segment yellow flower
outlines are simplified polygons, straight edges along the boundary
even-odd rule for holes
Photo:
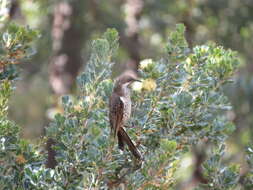
[[[27,161],[24,157],[24,156],[20,154],[21,155],[17,155],[16,158],[16,162],[19,164],[23,164],[27,162]]]
[[[191,65],[192,61],[191,62],[191,58],[188,57],[186,60],[186,63],[189,65]]]
[[[139,92],[142,90],[143,83],[138,81],[135,82],[131,85],[133,90]]]
[[[146,68],[151,64],[153,63],[152,59],[145,59],[141,61],[140,64],[140,69],[142,69],[142,70]]]
[[[82,102],[77,103],[75,106],[74,104],[74,109],[77,111],[81,111],[82,109]]]
[[[156,80],[151,79],[147,79],[143,81],[142,89],[143,87],[143,89],[148,91],[152,91],[156,89],[157,85],[155,81]]]
[[[59,113],[62,114],[64,111],[62,107],[58,106],[58,107],[49,108],[46,113],[46,114],[48,118],[48,119],[53,120],[55,116],[55,115]]]

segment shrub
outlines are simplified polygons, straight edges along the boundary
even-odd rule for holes
[[[224,96],[222,88],[225,84],[231,82],[231,78],[238,64],[236,53],[230,50],[225,50],[221,47],[214,44],[210,44],[189,48],[184,37],[184,26],[179,24],[169,37],[164,57],[155,61],[148,59],[141,62],[139,74],[144,82],[133,86],[133,94],[132,99],[134,103],[133,114],[130,122],[136,126],[127,130],[131,137],[136,143],[144,158],[144,162],[136,161],[129,151],[120,152],[110,134],[110,129],[108,119],[108,98],[112,92],[113,82],[110,78],[113,64],[112,59],[118,48],[118,33],[113,29],[108,29],[101,38],[93,41],[90,59],[84,72],[77,78],[79,92],[77,96],[65,96],[61,98],[64,109],[64,114],[57,114],[54,120],[47,129],[46,138],[51,138],[56,140],[54,147],[58,164],[55,169],[47,169],[44,165],[45,159],[34,148],[18,137],[19,128],[6,118],[7,102],[10,93],[11,85],[10,78],[5,77],[1,86],[1,109],[0,152],[1,172],[0,185],[5,189],[110,189],[124,186],[128,189],[173,189],[178,188],[182,181],[187,181],[182,175],[188,171],[188,179],[193,181],[196,189],[233,189],[238,186],[240,180],[244,180],[247,188],[251,188],[252,174],[252,169],[242,177],[239,173],[240,168],[238,164],[224,162],[226,150],[225,140],[234,131],[235,126],[226,119],[226,111],[231,109],[228,99]],[[192,171],[184,170],[183,162],[192,151],[195,155],[196,161],[191,163]],[[248,160],[251,165],[252,149],[248,148]]]

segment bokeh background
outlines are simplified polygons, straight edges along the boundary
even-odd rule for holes
[[[10,112],[10,118],[22,127],[22,136],[35,142],[43,135],[45,126],[47,126],[54,114],[62,111],[58,99],[63,94],[75,93],[75,78],[84,68],[88,57],[91,40],[99,36],[109,27],[117,28],[120,35],[120,48],[115,60],[114,77],[127,67],[136,68],[140,60],[148,58],[157,59],[163,54],[169,31],[175,28],[175,23],[184,23],[186,27],[186,38],[191,47],[200,44],[204,44],[211,41],[228,48],[238,51],[241,61],[241,66],[235,77],[235,82],[224,89],[230,99],[234,110],[227,113],[229,119],[235,122],[237,128],[228,143],[233,153],[239,152],[241,147],[250,142],[253,138],[253,51],[253,0],[247,0],[35,0],[9,0],[9,20],[29,26],[40,31],[40,37],[35,43],[37,52],[33,58],[27,62],[22,64],[21,73],[15,92],[11,99]],[[241,154],[234,154],[236,157]]]

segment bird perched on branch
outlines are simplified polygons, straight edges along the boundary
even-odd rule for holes
[[[140,153],[136,147],[133,143],[123,127],[125,126],[131,115],[131,103],[130,91],[129,86],[135,81],[139,81],[135,73],[131,71],[126,71],[117,78],[115,84],[112,95],[111,94],[109,105],[109,116],[111,128],[115,139],[117,135],[118,141],[118,147],[122,150],[124,150],[124,145],[127,144],[129,149],[134,156],[139,160],[143,158],[142,157]]]

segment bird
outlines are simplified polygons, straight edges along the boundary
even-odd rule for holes
[[[109,118],[111,129],[113,133],[114,139],[118,138],[118,148],[124,151],[124,147],[126,143],[127,144],[129,149],[134,156],[139,160],[143,159],[139,151],[130,138],[124,129],[128,120],[130,119],[131,115],[131,103],[132,105],[131,96],[131,92],[129,88],[129,87],[133,82],[137,81],[141,82],[137,77],[135,73],[131,71],[125,71],[116,79],[112,94],[109,101]]]

